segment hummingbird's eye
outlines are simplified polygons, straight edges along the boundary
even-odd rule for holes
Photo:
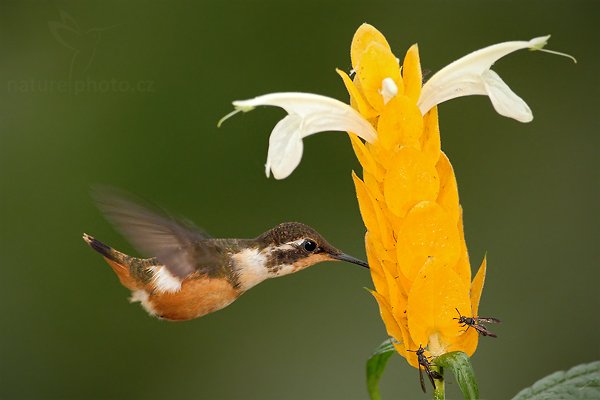
[[[312,240],[308,239],[304,241],[302,245],[305,251],[312,252],[316,250],[317,248],[317,243]]]

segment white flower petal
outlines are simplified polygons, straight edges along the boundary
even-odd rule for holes
[[[467,73],[456,77],[456,79],[447,81],[442,85],[438,86],[434,94],[424,98],[422,94],[421,96],[418,105],[423,115],[430,109],[436,105],[451,99],[464,96],[473,95],[487,95],[485,85],[480,75],[471,73]]]
[[[313,117],[317,115],[321,118],[325,118],[328,120],[321,122],[322,126],[327,127],[323,130],[345,131],[349,131],[354,133],[368,142],[374,142],[378,134],[369,122],[359,113],[347,104],[329,97],[309,93],[289,92],[268,94],[247,100],[232,102],[235,107],[243,111],[249,111],[258,106],[277,106],[282,108],[287,111],[290,115],[297,115],[303,118]],[[303,131],[301,138],[319,131],[311,132],[307,134]]]
[[[432,76],[423,87],[418,105],[423,115],[438,103],[458,97],[470,95],[481,95],[496,96],[492,101],[496,109],[503,115],[511,117],[523,122],[527,121],[524,111],[529,109],[523,100],[513,93],[500,78],[495,79],[488,72],[495,61],[512,52],[522,49],[540,50],[546,43],[550,36],[545,36],[526,41],[513,41],[496,44],[473,52],[450,64]],[[520,111],[516,112],[516,98],[520,101],[519,105]],[[488,90],[493,90],[492,95]],[[502,83],[498,86],[498,82]]]
[[[303,151],[302,139],[316,133],[326,131],[346,131],[354,133],[368,142],[374,142],[377,137],[377,132],[369,122],[359,113],[350,106],[337,100],[328,97],[306,93],[286,92],[288,93],[273,93],[246,100],[233,102],[236,110],[245,112],[253,110],[257,106],[267,105],[280,107],[287,111],[289,115],[285,117],[274,127],[269,140],[269,147],[267,161],[265,165],[267,178],[272,170],[275,179],[285,179],[299,165]],[[235,113],[229,113],[222,121]]]
[[[295,115],[288,115],[276,124],[269,139],[269,146],[266,166],[266,174],[268,178],[271,170],[276,179],[283,179],[290,175],[293,171],[300,163],[303,151],[303,145],[300,133],[302,122],[302,118]]]
[[[500,77],[497,73],[492,70],[487,70],[482,75],[483,81],[485,85],[487,93],[496,111],[501,115],[512,118],[520,122],[526,123],[533,120],[532,111],[523,99],[513,92],[510,88]]]

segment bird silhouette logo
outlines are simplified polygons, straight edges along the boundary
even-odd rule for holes
[[[93,28],[86,30],[81,29],[76,20],[66,12],[61,10],[60,13],[60,21],[48,21],[49,30],[57,41],[72,52],[69,68],[69,81],[76,77],[84,76],[92,64],[99,44],[102,38],[102,33],[115,28],[119,26],[120,24],[99,28]]]

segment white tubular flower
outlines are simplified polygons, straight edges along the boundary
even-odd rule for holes
[[[529,41],[513,41],[496,44],[473,52],[453,62],[432,76],[425,84],[422,89],[418,105],[423,115],[436,105],[454,98],[471,95],[485,95],[489,97],[496,111],[503,116],[509,117],[521,122],[530,122],[533,118],[532,112],[524,100],[514,93],[504,81],[490,67],[499,59],[515,51],[522,49],[539,50],[568,57],[576,61],[572,56],[548,50],[542,50],[550,36],[533,38]]]
[[[269,176],[271,170],[275,179],[283,179],[290,175],[300,162],[303,151],[302,139],[316,133],[326,131],[346,131],[354,133],[368,142],[375,141],[377,134],[372,125],[359,113],[349,105],[329,97],[307,93],[284,92],[268,94],[247,100],[233,101],[235,111],[223,118],[219,124],[232,115],[240,111],[247,112],[258,106],[276,106],[282,108],[289,114],[276,124],[270,136],[268,153],[266,165],[266,175]]]

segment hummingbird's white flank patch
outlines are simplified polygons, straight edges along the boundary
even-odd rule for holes
[[[157,291],[164,293],[171,293],[178,292],[181,288],[181,280],[171,274],[166,267],[162,266],[152,266],[148,268],[153,274],[152,278],[152,282]]]
[[[149,300],[149,294],[144,290],[136,290],[132,292],[132,295],[129,300],[131,302],[140,302],[143,307],[150,315],[155,316],[157,315],[156,311],[153,306]]]
[[[247,248],[233,255],[234,266],[238,272],[241,287],[243,290],[247,290],[270,277],[266,266],[267,260],[268,248],[262,252],[257,248]]]

